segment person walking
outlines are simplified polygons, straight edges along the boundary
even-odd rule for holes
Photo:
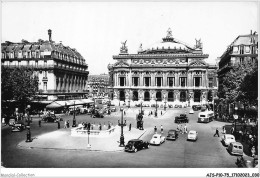
[[[251,150],[252,157],[254,157],[256,152],[255,147],[254,145]]]
[[[60,121],[57,121],[58,127],[59,130],[60,128]]]
[[[129,131],[131,131],[131,122],[129,125]]]
[[[71,127],[69,125],[69,120],[67,120],[67,128]]]
[[[38,122],[39,126],[40,128],[41,126],[41,120],[40,118]]]
[[[178,122],[177,129],[178,132],[180,130],[180,126]]]
[[[162,112],[161,110],[161,114],[162,116]]]
[[[219,131],[217,127],[216,129],[216,133],[215,131],[214,137],[217,135],[219,138]]]
[[[187,133],[187,127],[185,123],[184,129],[184,133]]]
[[[161,134],[163,134],[163,125],[161,125]]]
[[[234,127],[231,127],[230,133],[233,134],[234,131]]]
[[[184,126],[180,125],[180,133],[183,134],[183,127]]]
[[[157,132],[157,127],[155,125],[154,130],[155,135]]]

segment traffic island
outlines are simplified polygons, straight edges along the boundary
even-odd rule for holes
[[[90,137],[88,142],[88,138],[83,136],[71,136],[71,129],[63,129],[44,134],[35,137],[33,142],[27,142],[23,141],[18,144],[18,148],[25,149],[44,149],[67,150],[75,150],[98,151],[123,151],[125,147],[119,147],[120,137],[120,127],[115,126],[114,132],[110,136],[102,137],[104,136],[99,136]],[[140,130],[133,127],[130,132],[125,126],[124,131],[125,144],[131,139],[137,139],[141,137],[147,130]]]

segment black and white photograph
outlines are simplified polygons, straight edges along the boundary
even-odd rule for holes
[[[258,56],[260,1],[111,1],[13,1],[1,0],[1,7],[1,177],[160,177],[259,177],[258,162]]]

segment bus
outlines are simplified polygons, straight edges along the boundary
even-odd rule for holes
[[[203,122],[204,123],[208,123],[212,121],[213,121],[214,116],[214,112],[212,111],[203,111],[205,112],[200,112],[198,115],[198,121],[199,123]]]

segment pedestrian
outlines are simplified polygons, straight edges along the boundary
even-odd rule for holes
[[[161,114],[162,116],[162,112],[161,110]]]
[[[129,125],[129,131],[131,131],[131,122]]]
[[[124,110],[124,115],[126,115],[126,112]]]
[[[219,138],[219,131],[217,127],[216,129],[216,133],[215,131],[214,137],[217,135]]]
[[[184,126],[180,125],[180,133],[183,134],[183,127]]]
[[[38,122],[39,126],[40,128],[41,126],[41,120],[40,118]]]
[[[60,129],[60,121],[56,122],[58,123],[58,129]]]
[[[95,129],[94,128],[93,124],[91,124],[91,130]]]
[[[102,130],[102,126],[103,125],[99,124],[99,130]]]
[[[255,147],[254,145],[251,150],[252,157],[254,157],[256,152]]]
[[[184,129],[184,133],[187,133],[187,127],[185,123]]]
[[[157,132],[157,127],[155,125],[154,130],[155,135]]]
[[[223,127],[223,134],[225,135],[226,134],[226,130],[224,126]]]
[[[65,121],[64,124],[64,128],[67,128],[67,121]]]
[[[177,129],[178,132],[180,130],[180,126],[178,122]]]
[[[152,110],[151,112],[151,116],[153,114]]]
[[[234,131],[234,127],[231,127],[230,133],[233,134]]]
[[[161,124],[161,134],[163,134],[163,126]]]
[[[69,120],[67,120],[67,128],[71,127],[69,125]]]

